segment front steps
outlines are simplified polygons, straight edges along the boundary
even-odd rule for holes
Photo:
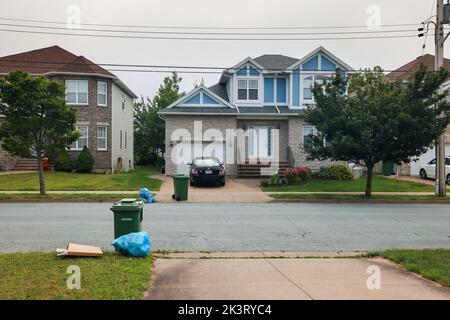
[[[34,158],[22,158],[18,159],[13,169],[13,171],[37,171],[38,169],[37,160]]]
[[[293,167],[292,163],[285,161],[280,161],[273,164],[263,164],[259,163],[253,164],[248,163],[244,164],[237,164],[237,177],[242,178],[261,178],[268,177],[276,173],[283,174],[285,170]]]

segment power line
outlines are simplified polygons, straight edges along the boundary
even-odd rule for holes
[[[301,41],[334,40],[352,40],[375,39],[383,39],[406,38],[417,38],[417,34],[407,35],[398,35],[376,36],[339,37],[321,37],[299,38],[222,38],[200,37],[168,37],[146,36],[131,36],[117,35],[95,34],[71,33],[53,32],[10,29],[0,29],[0,31],[17,33],[40,34],[53,35],[76,36],[88,37],[107,38],[136,39],[170,40],[185,40],[208,41]]]
[[[367,25],[359,25],[337,26],[307,26],[279,27],[250,27],[246,26],[234,27],[213,27],[191,26],[177,26],[137,25],[115,24],[109,24],[87,23],[82,22],[82,25],[90,26],[105,27],[116,27],[131,28],[154,29],[180,29],[203,30],[283,30],[306,29],[342,29],[363,28],[367,28]],[[4,18],[0,17],[0,20],[11,21],[28,22],[39,23],[54,24],[67,25],[67,22],[58,21],[40,20],[27,19],[11,18]],[[405,23],[401,24],[386,24],[380,27],[392,27],[415,26],[419,25],[421,23]]]
[[[119,69],[103,68],[105,70],[113,72],[115,71],[120,72],[159,73],[170,73],[174,72],[181,73],[206,74],[222,74],[223,72],[215,69],[225,69],[220,67],[210,67],[188,66],[173,66],[141,65],[113,64],[117,67],[122,66],[136,66],[134,67],[140,66],[146,68],[165,68],[165,70],[136,69]],[[28,68],[44,69],[48,70],[47,66],[28,65],[21,63],[25,61],[14,61],[19,64],[9,64],[5,67],[22,68]],[[384,73],[392,72],[393,73],[414,73],[414,71],[402,70],[383,70]],[[367,71],[361,70],[348,70],[346,72],[351,74],[364,73]],[[66,63],[54,62],[41,62],[43,63],[52,64],[67,65]],[[261,71],[280,71],[282,70],[268,69],[261,69]],[[95,64],[98,65],[107,65],[112,66],[112,64]],[[73,64],[76,65],[93,65],[91,64]],[[188,69],[195,69],[193,70],[175,70],[178,69],[183,69]],[[306,72],[313,71],[324,71],[322,70],[309,70]],[[48,72],[53,71],[58,72],[58,70],[52,70]],[[1,59],[0,62],[4,61],[6,60]],[[203,70],[195,70],[196,69],[205,69]],[[434,70],[430,70],[434,72]]]
[[[58,30],[71,30],[78,31],[97,32],[120,33],[151,34],[185,35],[218,35],[231,36],[229,35],[238,36],[278,36],[301,35],[329,35],[352,34],[364,34],[391,33],[410,32],[417,31],[411,29],[389,30],[356,31],[327,32],[299,32],[255,33],[229,32],[193,32],[159,31],[125,30],[103,29],[90,29],[82,28],[70,29],[66,27],[56,27],[32,25],[15,24],[5,23],[0,23],[1,26],[26,28]]]

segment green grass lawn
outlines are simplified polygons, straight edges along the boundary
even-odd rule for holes
[[[262,191],[268,192],[273,191],[300,192],[364,192],[365,190],[366,178],[360,178],[362,179],[347,181],[317,179],[311,179],[304,184],[296,185],[274,186],[260,187]],[[431,192],[434,190],[433,186],[414,182],[391,179],[376,175],[373,178],[372,192]]]
[[[355,201],[369,201],[374,200],[385,201],[450,201],[450,196],[446,197],[437,197],[433,195],[373,195],[367,198],[364,194],[359,195],[349,194],[300,194],[269,194],[269,196],[275,199],[280,200],[332,200]]]
[[[428,279],[439,283],[445,286],[450,286],[450,249],[424,249],[420,250],[410,249],[394,249],[371,253],[372,256],[380,256],[396,262],[402,265],[406,270],[417,273]]]
[[[65,194],[48,194],[44,196],[38,194],[22,193],[18,194],[14,194],[0,193],[0,200],[14,200],[19,199],[17,200],[28,199],[111,199],[134,198],[140,198],[140,196],[136,191],[136,194],[91,194],[87,193]],[[155,193],[152,194],[155,195]]]
[[[161,185],[161,180],[149,178],[150,175],[159,172],[159,168],[150,167],[136,166],[134,172],[110,174],[87,174],[75,173],[53,172],[46,172],[45,177],[46,187],[47,191],[93,191],[97,190],[108,191],[137,191],[142,187],[146,187],[152,191],[158,191]],[[39,186],[37,173],[27,173],[23,174],[6,175],[0,176],[0,191],[39,191]]]
[[[152,262],[152,257],[140,258],[130,258],[114,253],[106,253],[100,258],[66,258],[57,257],[55,253],[9,253],[0,255],[0,299],[107,299],[142,299],[144,292],[148,289]],[[67,278],[71,275],[65,272],[70,265],[76,265],[80,267],[81,279],[81,289],[68,289],[66,285]]]

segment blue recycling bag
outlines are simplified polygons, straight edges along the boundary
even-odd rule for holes
[[[140,191],[140,198],[145,199],[143,200],[147,203],[154,203],[155,201],[152,193],[146,188],[141,188]]]
[[[142,257],[147,256],[150,251],[150,238],[147,232],[138,232],[136,233],[132,233],[118,237],[117,239],[113,240],[111,244],[115,247],[116,251],[117,251],[127,256]]]

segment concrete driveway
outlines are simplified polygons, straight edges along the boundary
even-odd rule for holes
[[[272,199],[258,188],[261,180],[255,179],[243,179],[227,178],[225,186],[215,186],[211,185],[199,186],[189,186],[188,202],[209,203],[222,203],[245,202],[255,202],[259,203],[270,202]],[[165,203],[176,202],[171,198],[174,191],[172,177],[160,175],[157,177],[163,180],[161,188],[157,193],[156,197],[156,201]]]
[[[194,300],[201,299],[243,299],[247,300],[258,299],[270,300],[285,299],[305,300],[326,299],[450,299],[450,288],[446,288],[404,270],[389,261],[382,259],[364,259],[344,258],[318,259],[314,258],[302,259],[245,259],[239,258],[217,259],[163,259],[156,260],[152,276],[151,290],[145,297],[150,300],[169,299],[175,300],[182,299]],[[374,278],[373,269],[380,275],[378,283]]]

